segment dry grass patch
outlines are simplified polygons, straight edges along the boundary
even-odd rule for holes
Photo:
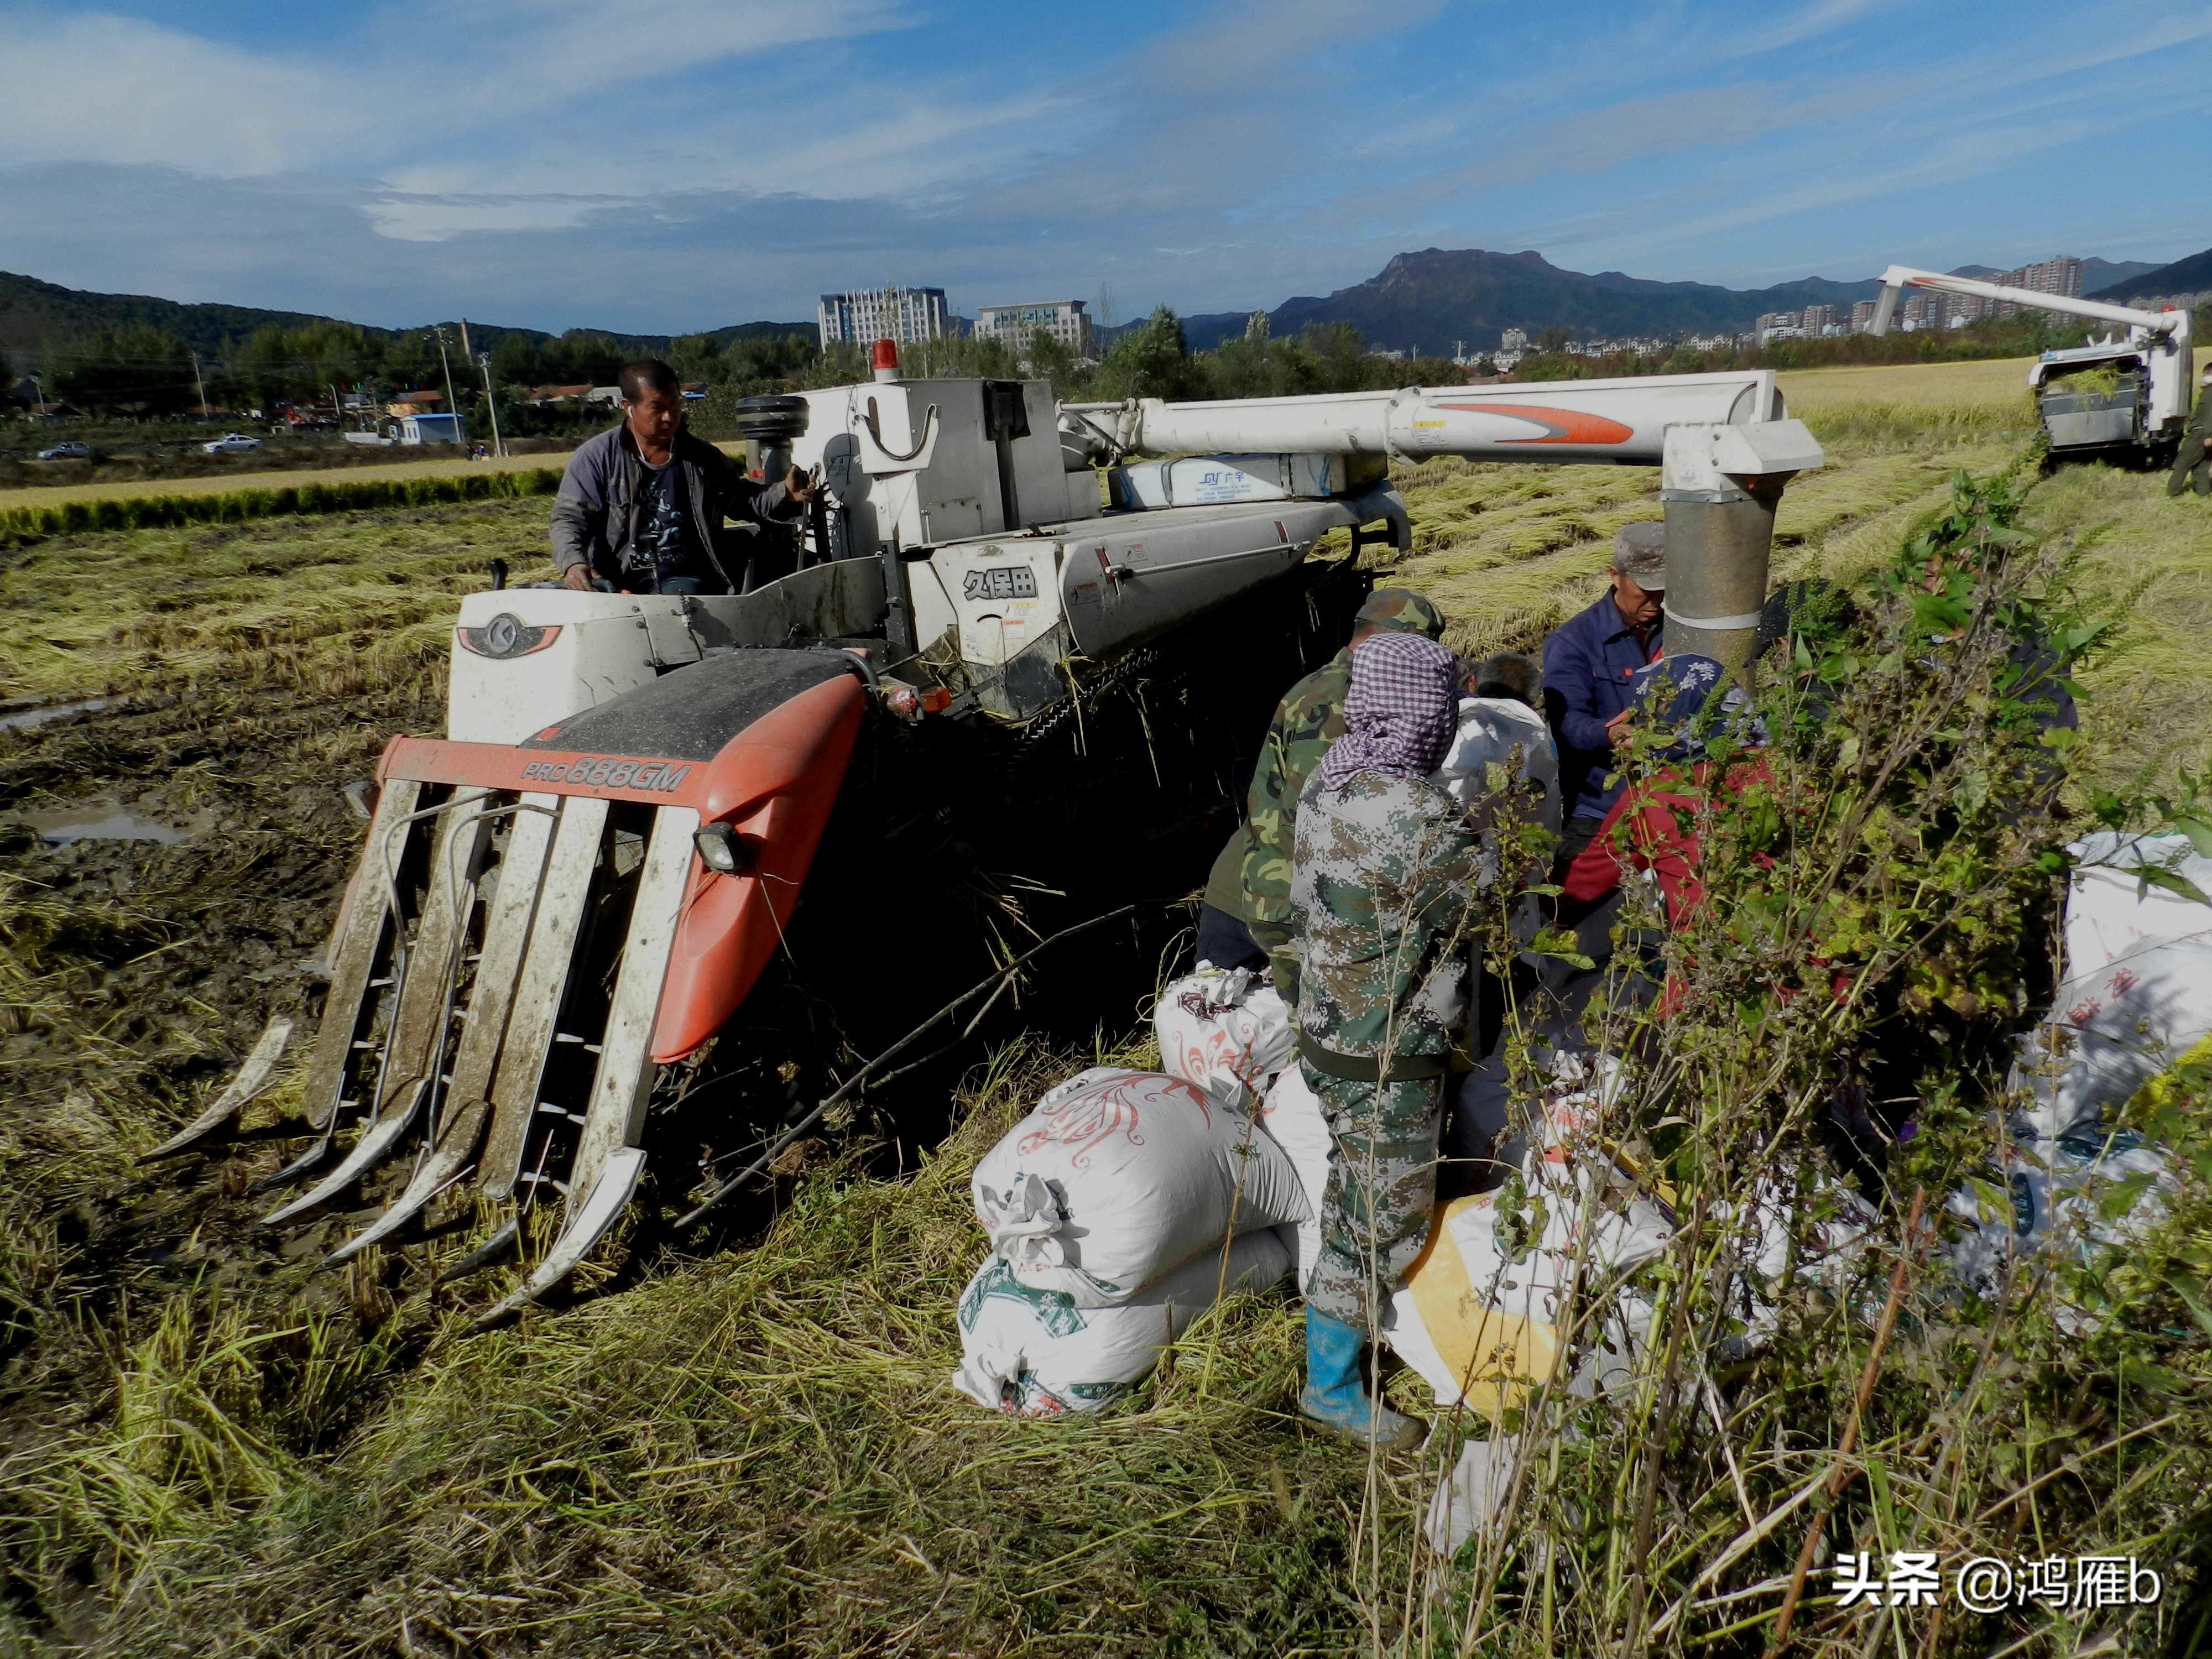
[[[16,554],[0,572],[0,700],[35,700],[129,693],[222,676],[339,693],[373,687],[397,690],[421,676],[442,683],[453,597],[487,586],[486,562],[504,556],[519,580],[550,577],[544,501],[526,500],[260,521],[240,526],[192,526],[90,535],[42,543]]]

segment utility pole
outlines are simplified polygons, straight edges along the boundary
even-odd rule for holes
[[[194,372],[198,397],[198,410],[201,419],[204,421],[209,411],[204,392],[204,380],[196,352],[190,354]]]
[[[483,372],[487,404],[492,428],[495,456],[504,458],[505,453],[497,422],[495,398],[491,374],[491,353],[480,354],[477,360]]]
[[[456,422],[455,433],[457,445],[465,446],[465,429],[455,398],[443,327],[440,326],[434,331],[438,343],[444,374],[447,407]]]

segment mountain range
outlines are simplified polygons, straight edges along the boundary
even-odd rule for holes
[[[1741,331],[1762,314],[1826,302],[1842,311],[1876,293],[1875,278],[1838,282],[1815,276],[1757,289],[1643,279],[1617,270],[1588,274],[1557,267],[1534,250],[1515,253],[1432,248],[1395,255],[1375,277],[1323,296],[1293,296],[1267,313],[1271,334],[1291,335],[1310,324],[1350,324],[1374,346],[1449,356],[1461,343],[1478,351],[1491,349],[1506,327],[1535,332],[1550,326],[1607,337]],[[21,368],[47,343],[137,325],[152,325],[207,356],[219,356],[262,326],[297,327],[333,319],[301,313],[75,290],[26,276],[0,272],[0,350]],[[2143,262],[2084,258],[2084,291],[2104,299],[2212,289],[2212,249],[2162,266]],[[1246,332],[1252,313],[1194,313],[1182,321],[1192,349],[1206,349]],[[787,334],[813,335],[811,322],[758,321],[704,331],[720,343]],[[557,337],[542,331],[471,321],[471,345],[493,349],[511,336],[543,343]],[[610,334],[623,352],[665,353],[673,336]],[[391,337],[435,325],[409,329],[362,328],[372,336]],[[1989,276],[1996,267],[1966,264],[1954,274]],[[1138,325],[1101,331],[1109,340]]]
[[[1761,289],[1738,290],[1711,284],[1653,281],[1610,270],[1590,275],[1557,267],[1534,251],[1516,253],[1432,249],[1395,255],[1375,277],[1323,297],[1294,296],[1267,314],[1271,334],[1290,334],[1310,324],[1350,323],[1376,346],[1448,356],[1460,343],[1486,350],[1506,327],[1534,332],[1551,326],[1605,337],[1743,331],[1764,313],[1800,310],[1808,304],[1832,304],[1841,312],[1877,294],[1877,278],[1843,282],[1813,276]],[[2148,262],[2086,258],[2083,287],[2119,284],[2134,290],[2165,270]],[[1250,313],[1198,314],[1185,319],[1185,337],[1194,349],[1204,349],[1245,332]],[[1995,267],[1969,264],[1954,274],[1993,275]]]
[[[0,353],[19,366],[36,360],[42,345],[146,324],[159,328],[202,356],[218,356],[261,328],[273,325],[293,329],[337,320],[313,314],[212,303],[185,303],[151,296],[106,294],[71,289],[33,277],[0,271]],[[817,325],[811,320],[798,323],[761,321],[702,331],[723,346],[735,340],[796,333],[813,337]],[[468,325],[473,349],[493,349],[512,337],[544,343],[558,337],[543,331],[472,321]],[[622,351],[646,355],[665,354],[675,336],[609,333]],[[428,322],[412,328],[386,329],[362,325],[364,334],[384,338],[424,332],[440,325]],[[441,325],[455,330],[453,319]]]
[[[2136,297],[2212,290],[2212,248],[2169,264],[2145,271],[2127,270],[2108,277],[2100,283],[2091,282],[2086,260],[2084,289],[2087,297],[2112,301],[2124,301]]]

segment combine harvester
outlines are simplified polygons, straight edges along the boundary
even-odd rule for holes
[[[2054,459],[2121,458],[2160,466],[2169,464],[2190,417],[2195,394],[2191,313],[2172,309],[2156,313],[1895,265],[1886,270],[1869,333],[1887,334],[1903,291],[1908,287],[1971,296],[2126,326],[2125,338],[2112,334],[2079,347],[2045,353],[2029,370],[2027,380]]]
[[[1139,708],[1127,755],[1103,753],[1105,700],[1185,660],[1223,655],[1257,697],[1224,739],[1248,750],[1288,676],[1258,652],[1308,614],[1308,553],[1331,530],[1352,532],[1352,574],[1363,538],[1407,548],[1411,532],[1387,465],[1431,458],[1665,465],[1672,640],[1740,659],[1763,602],[1773,514],[1784,482],[1822,457],[1764,372],[1225,401],[1057,405],[1046,383],[902,379],[885,341],[872,382],[749,402],[740,412],[767,477],[794,460],[824,484],[782,562],[790,573],[735,597],[624,596],[524,586],[465,596],[454,628],[446,735],[395,738],[381,757],[368,835],[326,953],[330,982],[301,1098],[319,1139],[277,1181],[313,1182],[264,1218],[297,1224],[370,1180],[391,1201],[331,1260],[413,1237],[443,1197],[444,1231],[475,1219],[481,1242],[448,1276],[523,1255],[488,1322],[559,1285],[628,1208],[644,1170],[647,1113],[702,1093],[702,1054],[781,1028],[733,1020],[792,939],[784,932],[829,829],[854,850],[831,885],[874,868],[885,898],[842,948],[857,970],[839,980],[857,1005],[887,977],[927,973],[910,905],[944,878],[885,850],[890,817],[950,814],[954,794],[1045,751],[1060,757],[1048,793],[1074,799],[1067,848],[1115,873],[1144,850],[1125,813],[1085,821],[1077,795],[1094,775],[1155,799],[1195,788],[1219,809],[1222,782],[1161,775],[1155,728]],[[235,1082],[158,1157],[213,1137],[271,1076],[289,1025],[275,1020]]]

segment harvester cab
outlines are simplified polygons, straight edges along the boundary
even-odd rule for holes
[[[544,1295],[596,1247],[638,1190],[655,1091],[718,1040],[780,953],[863,737],[938,744],[901,789],[925,798],[963,743],[1002,769],[1058,743],[1063,782],[1103,767],[1098,707],[1108,693],[1139,697],[1181,659],[1266,646],[1309,553],[1332,530],[1408,547],[1411,528],[1386,468],[1426,457],[1664,465],[1672,561],[1705,577],[1675,583],[1675,621],[1707,652],[1741,653],[1764,595],[1766,540],[1783,482],[1821,458],[1764,372],[1547,385],[1441,388],[1206,404],[1056,404],[1043,383],[903,378],[882,353],[872,381],[744,404],[740,422],[765,477],[796,463],[823,484],[794,532],[759,535],[742,592],[725,596],[621,595],[523,586],[469,594],[455,621],[446,732],[394,738],[382,757],[370,826],[327,951],[328,994],[300,1086],[313,1143],[277,1179],[302,1187],[264,1221],[298,1224],[366,1184],[386,1202],[330,1260],[413,1237],[436,1206],[477,1209],[482,1239],[453,1273],[523,1255],[487,1321]],[[283,1030],[276,1021],[238,1080],[156,1156],[174,1155],[216,1137],[272,1074]],[[1153,749],[1119,776],[1180,787]],[[1285,682],[1248,672],[1266,700]]]
[[[2169,459],[2190,418],[2195,392],[2191,313],[2177,309],[2154,312],[1899,266],[1886,270],[1869,332],[1887,334],[1905,289],[1914,289],[2103,322],[2125,329],[2077,347],[2045,352],[2028,371],[2027,381],[2054,458],[2135,453],[2156,463]]]

